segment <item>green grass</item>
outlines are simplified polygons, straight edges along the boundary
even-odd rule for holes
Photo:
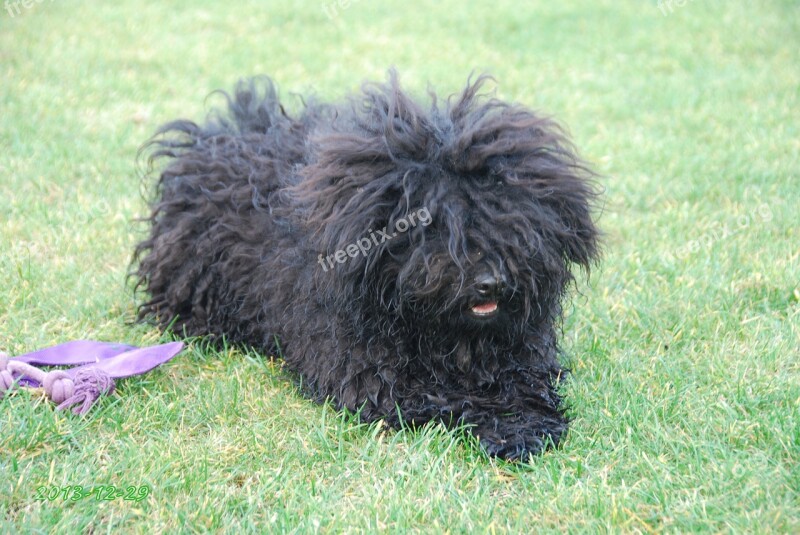
[[[60,1],[34,3],[13,18],[0,10],[0,347],[14,355],[78,337],[151,344],[160,336],[147,326],[130,326],[135,304],[124,274],[140,229],[131,221],[145,211],[134,161],[137,148],[159,124],[177,117],[202,118],[211,89],[230,88],[239,77],[266,72],[278,81],[284,93],[313,91],[332,99],[397,65],[405,85],[421,95],[430,81],[440,93],[457,92],[473,69],[495,74],[500,96],[551,113],[569,125],[578,145],[605,176],[605,259],[568,311],[564,344],[574,373],[565,388],[574,422],[563,447],[519,467],[487,459],[463,436],[434,427],[418,432],[385,432],[306,401],[269,356],[213,350],[196,341],[177,360],[143,377],[130,379],[85,418],[57,412],[35,392],[22,391],[0,400],[0,533],[349,531],[552,532],[800,532],[800,216],[800,7],[796,2],[695,0],[664,16],[653,1],[461,2],[360,1],[329,19],[321,1],[214,3],[210,2]],[[152,494],[141,502],[35,501],[38,486],[150,485]]]

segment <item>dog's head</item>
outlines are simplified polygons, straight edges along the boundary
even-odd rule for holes
[[[457,331],[459,336],[516,336],[530,325],[554,320],[560,313],[560,301],[577,265],[588,269],[598,253],[598,233],[592,217],[592,203],[596,196],[592,177],[557,124],[528,110],[478,94],[488,77],[483,76],[440,105],[433,94],[431,107],[426,111],[402,92],[393,71],[386,85],[369,84],[347,107],[341,108],[333,124],[320,128],[312,140],[312,160],[304,171],[304,179],[293,193],[307,208],[306,217],[319,252],[317,280],[343,312],[379,318],[386,325],[414,323],[418,332],[431,328]]]

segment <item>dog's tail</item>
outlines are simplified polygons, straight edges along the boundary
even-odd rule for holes
[[[209,126],[215,126],[224,131],[233,131],[243,134],[254,132],[265,134],[274,129],[285,127],[287,122],[293,122],[292,118],[287,114],[279,99],[276,84],[268,77],[262,76],[239,81],[232,94],[219,90],[212,92],[210,96],[215,95],[221,95],[227,102],[226,113],[220,113],[219,110],[212,111],[209,118]]]

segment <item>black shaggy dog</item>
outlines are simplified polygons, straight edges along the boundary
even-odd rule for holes
[[[491,455],[518,460],[558,442],[568,426],[555,389],[564,370],[558,363],[557,334],[564,296],[577,265],[588,269],[598,254],[598,233],[593,218],[593,177],[557,124],[522,107],[479,94],[487,76],[468,83],[462,94],[422,107],[402,91],[393,70],[386,84],[364,84],[361,93],[336,106],[307,101],[296,116],[284,111],[271,80],[241,82],[227,101],[227,111],[211,115],[205,125],[183,120],[164,125],[149,145],[151,160],[165,158],[152,208],[150,234],[135,250],[135,276],[150,298],[140,306],[140,316],[187,335],[216,335],[268,351],[281,351],[289,368],[300,374],[312,397],[357,412],[367,421],[383,419],[393,427],[437,420],[449,425],[466,424]]]

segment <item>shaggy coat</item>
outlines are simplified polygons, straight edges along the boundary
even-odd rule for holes
[[[361,93],[336,106],[307,101],[296,116],[286,113],[269,78],[240,83],[221,112],[212,114],[203,126],[183,119],[163,126],[148,146],[151,160],[164,160],[151,210],[149,235],[135,250],[135,276],[148,297],[140,309],[141,316],[184,335],[214,335],[281,355],[314,399],[359,412],[364,421],[383,419],[393,427],[437,420],[449,425],[466,425],[491,455],[518,460],[558,442],[568,426],[556,388],[563,371],[558,361],[557,334],[563,299],[577,265],[588,269],[596,257],[598,233],[591,214],[595,193],[592,177],[557,124],[526,109],[479,94],[488,77],[477,77],[461,94],[423,107],[402,91],[393,71],[386,84],[364,84]]]

